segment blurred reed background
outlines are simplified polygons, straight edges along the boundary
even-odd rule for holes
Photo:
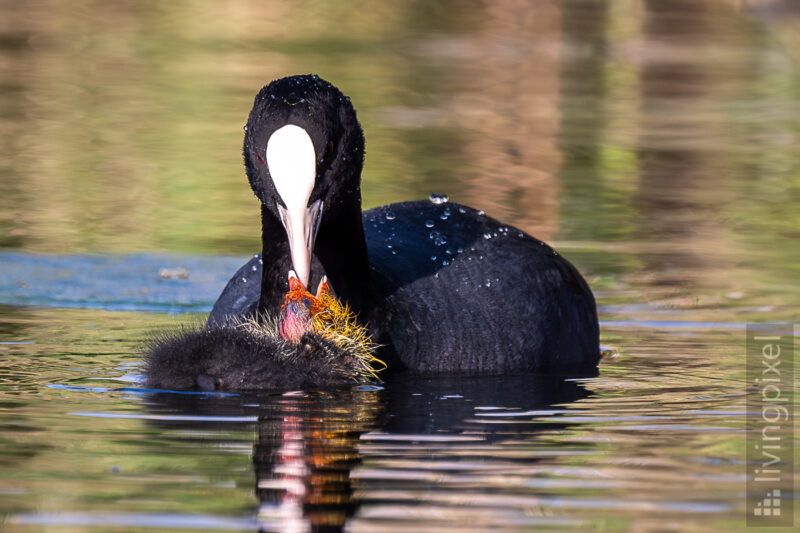
[[[0,242],[1,248],[62,253],[160,251],[212,254],[246,254],[259,249],[258,205],[247,186],[241,162],[241,131],[256,91],[269,80],[294,73],[318,72],[352,97],[367,135],[367,155],[363,188],[366,207],[442,192],[576,252],[580,267],[598,270],[664,270],[664,260],[715,277],[719,271],[706,265],[739,257],[743,246],[761,246],[779,265],[797,264],[798,253],[785,250],[799,235],[798,75],[800,7],[787,0],[599,0],[354,2],[348,1],[105,2],[36,0],[23,2],[2,1],[0,7]],[[618,245],[644,250],[635,266],[614,254]]]

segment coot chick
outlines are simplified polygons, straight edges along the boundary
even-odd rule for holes
[[[293,267],[304,285],[311,285],[327,275],[337,296],[359,313],[359,319],[383,347],[379,354],[392,371],[404,369],[423,374],[494,374],[533,371],[580,373],[595,370],[600,357],[598,321],[593,293],[575,267],[542,241],[469,207],[449,202],[442,196],[432,196],[430,201],[403,202],[361,212],[360,179],[364,155],[364,136],[352,104],[337,88],[315,75],[281,78],[264,87],[257,95],[245,129],[244,160],[249,183],[262,205],[262,254],[253,258],[232,277],[209,315],[209,324],[224,324],[244,316],[257,316],[276,312],[287,285],[281,273]]]
[[[145,351],[145,372],[147,387],[178,390],[197,389],[205,391],[250,391],[276,389],[313,388],[378,381],[376,373],[381,370],[383,363],[372,356],[375,347],[364,328],[358,325],[349,309],[334,299],[323,279],[315,297],[308,293],[296,277],[290,275],[289,286],[278,321],[267,318],[260,321],[248,320],[216,326],[204,326],[192,329],[188,328],[152,339]]]

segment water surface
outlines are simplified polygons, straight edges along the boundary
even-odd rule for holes
[[[316,526],[353,531],[544,530],[725,531],[745,529],[745,325],[750,322],[797,321],[800,269],[800,121],[799,16],[792,2],[776,0],[699,1],[653,0],[498,2],[258,2],[136,4],[36,1],[0,4],[0,447],[0,523],[5,531],[306,530]],[[379,386],[241,396],[151,391],[141,385],[139,348],[152,332],[202,320],[230,274],[260,247],[258,206],[246,184],[241,161],[241,129],[258,88],[277,76],[316,71],[351,96],[367,136],[364,207],[443,193],[547,240],[582,270],[599,300],[602,342],[612,349],[593,379],[523,376],[405,379]]]

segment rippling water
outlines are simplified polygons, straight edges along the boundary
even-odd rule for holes
[[[219,529],[303,530],[303,524],[338,524],[349,516],[348,528],[366,531],[411,528],[454,530],[543,527],[574,529],[725,529],[743,516],[745,384],[738,354],[730,350],[741,343],[741,332],[714,328],[656,329],[637,323],[604,328],[605,336],[619,336],[624,351],[604,361],[598,378],[571,380],[542,376],[406,379],[376,387],[251,396],[174,393],[143,390],[139,384],[137,345],[151,329],[176,319],[138,313],[10,309],[3,320],[3,374],[3,507],[8,525],[52,525]]]
[[[0,339],[0,520],[3,530],[244,530],[453,531],[476,530],[730,531],[745,528],[745,326],[751,322],[798,321],[800,240],[800,12],[789,0],[614,0],[371,3],[183,2],[165,5],[38,1],[0,3]],[[313,70],[350,94],[366,132],[365,207],[442,192],[551,242],[584,272],[598,299],[605,356],[598,377],[576,380],[542,376],[403,379],[380,386],[246,396],[155,391],[141,387],[139,346],[155,331],[202,320],[230,274],[259,247],[258,206],[246,184],[240,158],[242,126],[257,88],[277,76]]]

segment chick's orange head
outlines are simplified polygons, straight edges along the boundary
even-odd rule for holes
[[[311,328],[312,308],[312,301],[313,297],[296,277],[289,277],[289,290],[285,295],[280,314],[279,331],[282,338],[290,342],[298,342],[304,333]]]
[[[289,276],[289,289],[285,295],[281,308],[279,329],[281,337],[290,342],[298,342],[304,333],[311,330],[313,326],[312,318],[329,307],[332,299],[328,282],[325,278],[319,284],[316,295],[311,294],[297,277]]]

